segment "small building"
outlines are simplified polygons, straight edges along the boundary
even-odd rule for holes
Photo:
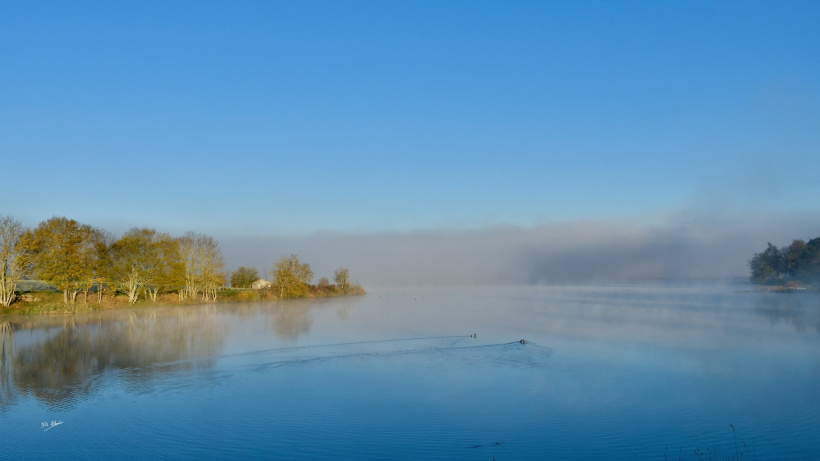
[[[252,283],[251,286],[253,289],[257,289],[257,290],[270,288],[273,284],[273,283],[267,280],[263,279],[260,278]]]

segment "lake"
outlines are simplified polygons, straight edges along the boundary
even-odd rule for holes
[[[0,459],[450,459],[479,460],[604,459],[608,460],[713,459],[820,459],[820,296],[814,293],[758,293],[743,281],[554,287],[535,286],[374,290],[366,296],[269,303],[126,309],[73,317],[0,317]]]

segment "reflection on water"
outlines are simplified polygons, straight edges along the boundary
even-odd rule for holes
[[[9,321],[0,322],[0,411],[2,411],[14,400],[15,396],[10,383],[14,361],[14,331]]]
[[[275,333],[278,337],[292,342],[296,342],[300,335],[309,332],[313,324],[313,318],[310,311],[310,304],[300,301],[289,303],[280,303],[273,306],[269,312],[273,319],[273,328]]]
[[[7,353],[4,347],[2,367],[3,372],[2,393],[5,406],[16,398],[15,394],[30,395],[53,407],[70,404],[95,392],[97,387],[95,379],[107,371],[119,371],[118,379],[126,386],[149,381],[155,373],[210,366],[224,339],[222,325],[214,320],[215,307],[209,306],[196,308],[158,309],[142,312],[128,310],[112,315],[64,317],[62,328],[36,331],[43,337]],[[11,322],[6,321],[4,344],[14,345],[14,333]],[[44,324],[54,324],[52,319],[42,319]],[[29,320],[27,327],[33,328]]]
[[[569,459],[699,459],[698,452],[721,460],[735,457],[733,425],[743,459],[820,459],[820,408],[815,404],[820,377],[820,305],[817,294],[757,294],[744,284],[682,284],[578,287],[496,287],[461,289],[384,290],[364,297],[196,307],[125,310],[87,316],[6,318],[0,321],[0,433],[13,443],[0,445],[0,459],[58,458],[65,459],[478,459],[514,460]],[[40,423],[53,420],[66,422],[43,436]]]
[[[755,302],[755,311],[775,323],[781,322],[793,325],[797,332],[813,331],[820,333],[820,297],[812,293],[786,293],[758,293]]]

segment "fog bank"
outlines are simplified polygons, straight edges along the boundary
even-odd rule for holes
[[[325,275],[332,279],[332,271],[339,266],[349,267],[353,281],[368,287],[473,285],[486,284],[563,284],[624,281],[660,278],[715,278],[748,276],[747,262],[755,252],[762,251],[769,240],[779,246],[792,242],[793,238],[809,239],[820,235],[820,218],[795,216],[719,217],[677,217],[655,225],[640,225],[621,222],[573,222],[526,228],[507,226],[476,230],[447,230],[422,232],[353,234],[322,232],[300,237],[219,237],[230,271],[241,265],[256,267],[264,274],[280,256],[296,253],[303,262],[311,263],[316,279]]]

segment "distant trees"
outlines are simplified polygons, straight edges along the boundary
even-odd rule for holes
[[[347,293],[350,289],[351,284],[350,283],[349,270],[345,268],[338,268],[334,273],[334,280],[337,286],[342,293]]]
[[[257,269],[241,266],[232,273],[230,281],[232,287],[239,288],[250,288],[254,282],[260,278]]]
[[[14,301],[17,284],[25,274],[27,267],[27,252],[23,245],[22,241],[25,231],[21,223],[8,216],[0,217],[0,304],[7,307]]]
[[[334,271],[334,277],[335,285],[331,285],[328,277],[321,277],[315,287],[311,285],[313,274],[309,264],[301,262],[296,254],[292,254],[280,259],[274,266],[271,272],[279,299],[286,299],[306,296],[310,294],[314,296],[326,296],[334,294],[346,294],[351,293],[364,294],[364,290],[360,286],[351,284],[349,270],[345,268],[340,268]]]
[[[780,277],[784,272],[784,260],[782,252],[778,248],[769,242],[766,250],[760,253],[756,253],[749,262],[752,280],[759,283],[763,283]]]
[[[820,282],[820,238],[816,238],[807,242],[796,238],[789,246],[778,248],[769,242],[765,251],[754,254],[748,263],[751,271],[751,280],[756,283],[764,283],[796,281],[809,283],[814,282]]]
[[[820,238],[814,238],[805,244],[805,248],[801,251],[794,268],[792,270],[795,278],[809,282],[816,283],[820,282]]]
[[[305,296],[308,292],[313,277],[313,273],[309,264],[300,262],[297,255],[291,254],[290,256],[282,257],[274,266],[271,272],[274,279],[274,284],[278,291],[279,299],[285,299]]]
[[[225,284],[224,259],[218,243],[213,237],[190,231],[178,238],[151,228],[134,227],[118,238],[103,230],[63,217],[53,217],[42,222],[36,228],[26,228],[13,218],[0,216],[0,305],[9,306],[15,301],[20,280],[35,277],[62,291],[64,303],[75,303],[78,293],[84,293],[84,302],[88,302],[89,292],[97,291],[97,302],[103,304],[103,292],[124,293],[131,305],[143,296],[156,302],[160,293],[177,292],[180,301],[201,299],[206,302],[216,300],[218,292]],[[309,264],[301,262],[296,254],[291,254],[278,260],[270,271],[279,300],[307,296],[327,296],[337,293],[365,293],[361,287],[351,285],[348,268],[339,268],[334,273],[335,286],[325,277],[320,278],[318,287],[311,285],[314,275]],[[231,284],[235,287],[250,287],[259,277],[258,269],[244,266],[231,273]]]
[[[804,253],[806,252],[807,246],[806,242],[801,239],[795,239],[787,249],[781,250],[783,256],[784,271],[787,273],[793,273],[798,272],[802,264],[802,260],[804,259]]]

